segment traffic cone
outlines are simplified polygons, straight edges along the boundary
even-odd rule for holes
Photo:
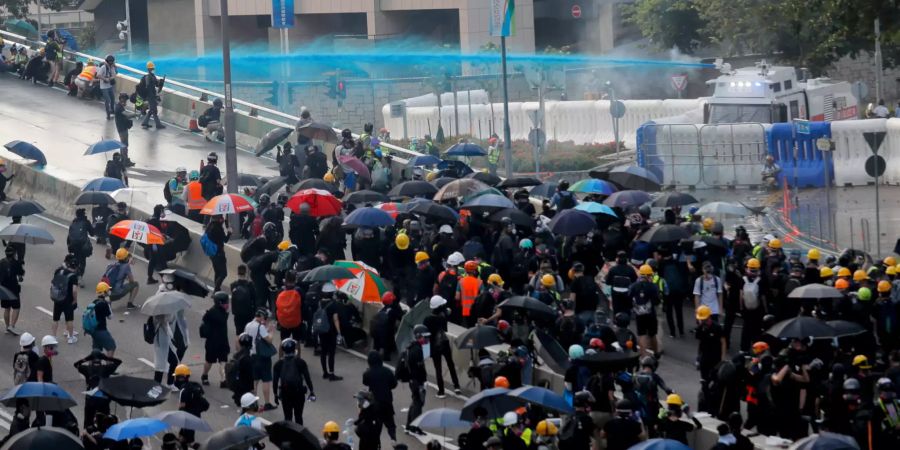
[[[189,131],[194,132],[200,132],[202,131],[198,125],[196,110],[196,102],[192,100],[191,113],[191,117],[189,123]]]

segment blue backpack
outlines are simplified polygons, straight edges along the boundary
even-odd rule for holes
[[[211,240],[205,232],[200,239],[200,243],[203,250],[206,255],[211,257],[216,255],[218,252],[218,245],[211,241]]]
[[[97,301],[97,300],[87,305],[82,315],[82,327],[85,334],[90,335],[95,332],[98,325],[97,317],[95,312],[95,308]]]

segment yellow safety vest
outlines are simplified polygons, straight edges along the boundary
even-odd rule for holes
[[[499,161],[500,153],[500,149],[498,145],[489,147],[488,155],[488,159],[489,163],[493,165],[497,165]]]

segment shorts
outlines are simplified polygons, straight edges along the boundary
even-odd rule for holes
[[[0,308],[7,309],[20,309],[21,305],[21,303],[19,299],[14,299],[16,300],[0,300]]]
[[[637,336],[646,336],[655,337],[657,334],[658,326],[658,322],[655,314],[646,314],[642,315],[636,315]]]
[[[264,382],[271,382],[273,378],[271,358],[267,358],[259,357],[254,355],[253,364],[253,379]]]
[[[91,335],[93,342],[92,349],[96,350],[107,351],[112,351],[116,350],[116,343],[108,330],[95,330]]]
[[[53,307],[52,318],[54,322],[58,322],[63,315],[66,322],[72,322],[74,319],[74,314],[75,304],[70,302],[54,302]]]
[[[134,281],[126,281],[121,288],[117,290],[113,290],[110,294],[110,301],[115,301],[120,299],[126,296],[139,287],[138,282]]]
[[[229,352],[224,349],[215,349],[214,351],[206,350],[205,353],[205,362],[210,364],[221,363],[227,363],[229,356]]]

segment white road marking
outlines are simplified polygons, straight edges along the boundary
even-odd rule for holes
[[[152,368],[156,367],[155,366],[154,363],[144,358],[137,358],[138,360],[139,361],[148,366]]]
[[[7,420],[12,422],[13,418],[12,414],[11,414],[4,409],[0,409],[0,416],[1,416]]]
[[[49,310],[41,306],[36,306],[36,309],[48,315],[52,316],[52,311]]]
[[[11,427],[10,423],[4,420],[0,420],[0,427],[9,430]]]

